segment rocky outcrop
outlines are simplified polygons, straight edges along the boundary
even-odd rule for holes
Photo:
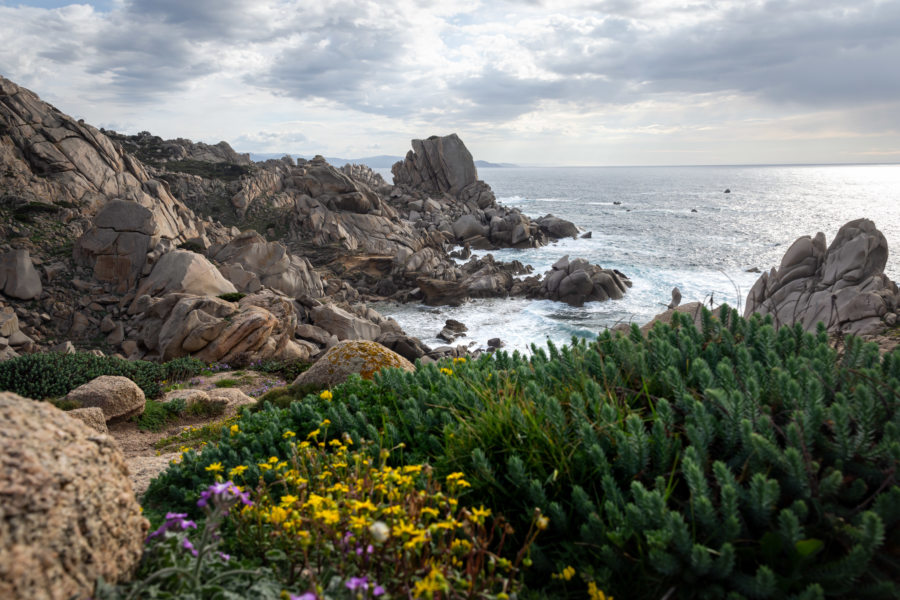
[[[17,249],[0,255],[0,291],[7,296],[23,300],[37,299],[41,295],[42,287],[40,277],[34,267],[27,249]]]
[[[121,376],[101,376],[70,391],[65,399],[83,408],[94,407],[100,408],[107,422],[126,419],[143,413],[145,405],[145,396],[140,387],[129,378]]]
[[[311,367],[296,378],[293,385],[310,384],[325,388],[332,387],[344,381],[352,374],[358,374],[365,379],[371,379],[376,372],[384,368],[398,368],[410,372],[415,370],[414,365],[398,354],[375,342],[359,340],[349,340],[340,342],[329,350]]]
[[[254,231],[250,230],[239,235],[226,244],[209,248],[208,255],[214,260],[224,265],[219,271],[236,286],[240,292],[253,293],[259,291],[263,286],[277,290],[291,297],[296,297],[304,295],[316,298],[322,297],[324,293],[322,281],[308,260],[291,254],[280,242],[270,242]]]
[[[137,298],[143,295],[157,296],[172,293],[181,293],[216,296],[222,294],[238,292],[235,286],[221,275],[218,269],[202,255],[187,250],[174,250],[163,255],[154,266],[149,276],[142,281],[136,293]]]
[[[424,140],[412,140],[413,149],[408,152],[404,161],[396,163],[392,168],[395,185],[407,185],[434,194],[448,193],[453,196],[459,196],[463,190],[477,182],[477,172],[472,155],[455,133],[444,137],[432,136]]]
[[[91,596],[98,576],[109,582],[123,581],[131,577],[139,562],[148,525],[134,496],[124,460],[113,439],[97,432],[48,403],[29,400],[7,392],[0,393],[0,516],[0,597],[7,598],[66,600]]]
[[[188,355],[193,355],[207,362],[246,362],[250,355],[257,359],[278,358],[296,359],[298,351],[293,344],[293,335],[297,322],[296,310],[291,300],[267,290],[244,297],[237,303],[229,302],[216,297],[174,293],[167,294],[161,298],[139,296],[128,310],[138,317],[137,325],[140,344],[145,350],[144,358],[166,360]]]
[[[877,333],[884,328],[886,319],[895,319],[900,307],[900,290],[884,273],[888,255],[887,241],[871,220],[861,219],[844,224],[828,248],[824,233],[798,238],[786,252],[778,268],[762,274],[749,293],[746,302],[745,317],[755,313],[772,315],[777,326],[800,323],[806,331],[815,331],[818,322],[823,322],[829,331],[860,335]]]
[[[545,275],[540,288],[539,297],[561,301],[576,307],[590,301],[604,301],[610,299],[621,299],[631,285],[631,281],[624,275],[616,270],[604,269],[597,265],[593,265],[584,259],[575,259],[571,261],[565,256],[554,264],[551,270]]]

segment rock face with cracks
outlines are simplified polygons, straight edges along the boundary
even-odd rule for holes
[[[860,335],[878,333],[900,308],[900,290],[884,273],[888,255],[887,241],[871,220],[861,219],[844,224],[828,248],[823,233],[798,238],[786,252],[779,267],[761,275],[749,293],[746,302],[745,317],[755,313],[772,314],[777,326],[800,323],[806,331],[815,331],[818,322],[823,322],[831,334],[839,332]]]
[[[8,392],[0,392],[0,513],[0,599],[66,600],[91,596],[97,577],[113,582],[126,580],[132,575],[140,559],[148,524],[142,516],[127,475],[125,462],[113,439],[97,432],[48,403],[29,400]]]

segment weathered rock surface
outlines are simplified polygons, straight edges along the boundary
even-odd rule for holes
[[[227,293],[234,293],[238,291],[231,282],[224,278],[217,268],[210,261],[200,254],[184,250],[174,250],[165,254],[158,260],[149,276],[141,281],[135,296],[149,295],[154,296],[170,293],[183,293],[214,296]]]
[[[106,422],[106,418],[102,408],[95,406],[75,409],[67,411],[68,416],[79,420],[99,433],[108,434],[108,428]]]
[[[621,299],[631,284],[629,279],[617,271],[590,264],[584,259],[575,259],[571,261],[565,256],[554,264],[550,272],[545,275],[540,288],[540,297],[561,301],[574,306],[580,306],[589,301],[604,301],[610,299]]]
[[[322,305],[312,309],[310,314],[313,324],[335,336],[340,340],[375,340],[382,332],[381,327],[348,312],[334,305]]]
[[[39,297],[43,289],[40,278],[32,263],[28,249],[17,249],[0,255],[0,291],[7,296],[23,300],[29,300]]]
[[[346,340],[339,343],[326,352],[314,365],[295,379],[294,384],[313,384],[324,387],[332,387],[344,381],[352,374],[358,374],[366,379],[371,379],[375,372],[387,367],[398,368],[411,372],[415,370],[414,365],[400,355],[373,341],[355,340]]]
[[[444,137],[432,136],[424,140],[412,140],[413,149],[408,152],[405,160],[397,163],[391,168],[397,185],[409,185],[434,194],[448,193],[457,197],[467,187],[477,182],[477,172],[472,155],[455,133]]]
[[[257,292],[263,286],[278,290],[287,295],[294,297],[306,295],[316,298],[322,297],[324,293],[322,281],[308,260],[291,254],[280,242],[268,242],[255,231],[249,230],[234,238],[225,245],[211,247],[208,253],[211,258],[226,265],[222,270],[224,275],[242,292]]]
[[[745,311],[746,316],[756,313],[773,315],[777,326],[799,323],[808,331],[815,330],[818,322],[824,322],[830,333],[840,332],[860,335],[877,333],[884,328],[887,315],[896,314],[900,304],[900,290],[884,273],[888,255],[887,241],[871,220],[860,219],[845,224],[827,249],[824,233],[818,232],[815,237],[805,236],[797,239],[786,252],[779,267],[761,275],[748,294]]]
[[[0,515],[0,597],[9,599],[66,600],[91,596],[98,576],[110,582],[124,581],[131,577],[141,557],[148,523],[142,516],[129,481],[124,460],[112,438],[98,433],[49,404],[26,399],[7,392],[0,392]]]
[[[120,376],[101,376],[70,391],[65,400],[75,402],[83,408],[96,407],[101,408],[106,421],[120,420],[143,413],[145,405],[145,395],[139,386],[130,379]]]

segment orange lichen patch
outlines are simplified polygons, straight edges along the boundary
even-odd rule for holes
[[[371,379],[376,372],[387,367],[399,368],[408,371],[413,371],[416,367],[405,358],[378,343],[364,340],[348,340],[337,343],[308,370],[302,374],[295,380],[294,384],[312,383],[330,387],[342,382],[355,372],[365,379]]]

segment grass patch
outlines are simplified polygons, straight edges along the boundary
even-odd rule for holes
[[[215,382],[215,388],[234,388],[240,384],[239,380],[230,378],[226,378]]]
[[[146,401],[144,411],[137,419],[139,429],[154,432],[159,432],[169,423],[177,419],[186,408],[185,400],[180,398],[167,402],[161,402],[150,399]]]
[[[189,427],[175,435],[166,437],[160,440],[154,445],[155,449],[162,451],[183,448],[195,448],[216,442],[222,435],[223,430],[227,430],[231,425],[238,421],[238,416],[232,417],[210,423],[197,427]]]

